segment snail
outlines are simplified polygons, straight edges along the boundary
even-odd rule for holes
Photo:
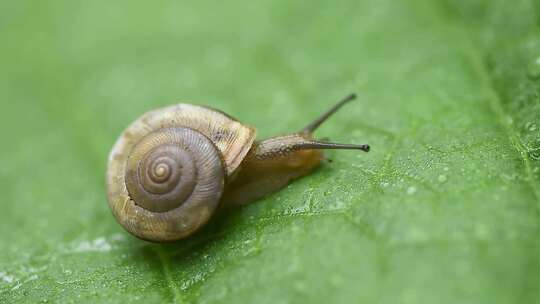
[[[324,159],[322,149],[356,149],[369,152],[369,145],[342,144],[316,140],[312,134],[321,124],[345,104],[354,99],[356,95],[352,94],[342,100],[299,132],[257,141],[255,129],[218,110],[212,108],[188,104],[177,104],[148,112],[132,123],[120,136],[110,152],[106,177],[108,203],[116,219],[128,232],[141,239],[156,242],[170,242],[190,236],[204,226],[220,207],[242,205],[256,200],[287,185],[293,180],[312,172]]]

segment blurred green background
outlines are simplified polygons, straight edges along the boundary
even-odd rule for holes
[[[263,1],[50,1],[0,1],[0,299],[0,303],[485,303],[540,303],[540,69],[540,5],[537,0]],[[316,135],[347,143],[370,143],[373,150],[368,154],[344,151],[326,153],[333,162],[275,194],[218,219],[195,237],[170,245],[149,244],[131,237],[114,221],[106,202],[104,183],[107,153],[122,130],[145,111],[178,102],[212,105],[259,129],[261,138],[296,130],[350,91],[360,97],[321,128]]]

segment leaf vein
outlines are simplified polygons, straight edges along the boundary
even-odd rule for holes
[[[168,285],[168,286],[172,293],[173,297],[173,303],[184,303],[182,295],[172,276],[169,258],[161,247],[155,247],[154,251],[155,251],[157,257],[162,267],[162,270]]]

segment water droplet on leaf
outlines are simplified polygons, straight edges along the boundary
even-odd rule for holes
[[[438,177],[438,181],[442,183],[446,182],[447,180],[447,176],[445,175],[439,175]]]
[[[410,186],[412,187],[408,187],[407,192],[408,195],[413,195],[417,191],[416,187]]]
[[[527,122],[525,125],[525,129],[532,132],[533,131],[537,130],[537,124],[533,122]]]
[[[528,77],[531,79],[535,80],[540,79],[540,57],[537,57],[531,61],[528,66]]]
[[[532,150],[528,151],[530,153],[528,153],[530,157],[534,160],[540,160],[540,151],[536,150]]]
[[[511,116],[508,116],[506,117],[508,124],[513,124],[513,118]]]

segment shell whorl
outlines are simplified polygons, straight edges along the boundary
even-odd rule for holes
[[[191,235],[206,223],[218,207],[227,177],[231,175],[250,149],[255,137],[255,130],[213,109],[185,104],[180,104],[146,113],[130,125],[122,134],[115,144],[109,156],[107,175],[108,202],[116,219],[127,231],[140,238],[160,242],[177,240]]]
[[[150,133],[134,146],[128,158],[125,178],[127,190],[135,204],[147,210],[155,212],[164,212],[174,209],[189,199],[198,183],[205,183],[207,188],[219,191],[220,185],[212,185],[212,181],[223,185],[223,176],[214,178],[219,175],[216,171],[209,175],[201,174],[200,170],[223,170],[217,149],[207,144],[201,134],[195,134],[193,130],[182,128],[173,128],[171,129],[163,129]],[[210,176],[210,180],[201,180],[199,179]],[[206,158],[201,161],[197,158]]]

